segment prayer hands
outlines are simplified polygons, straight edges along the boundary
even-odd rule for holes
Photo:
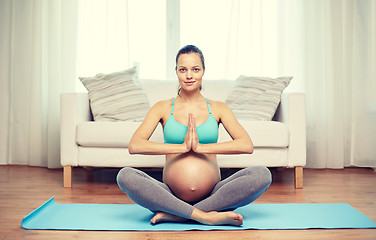
[[[184,144],[186,145],[187,149],[187,151],[191,151],[197,152],[198,149],[200,144],[199,141],[196,129],[196,125],[195,120],[193,114],[190,113],[188,116],[188,130],[186,135],[185,138]]]

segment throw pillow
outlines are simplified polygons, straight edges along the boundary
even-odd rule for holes
[[[225,102],[232,110],[237,118],[240,120],[271,120],[274,115],[280,101],[282,91],[288,86],[292,78],[292,77],[269,78],[263,77],[254,77],[240,76],[236,81],[234,86]]]
[[[147,97],[138,81],[136,66],[124,71],[107,74],[98,74],[94,77],[80,77],[80,80],[88,91],[91,108],[95,121],[143,121],[144,117],[145,117],[150,106]]]

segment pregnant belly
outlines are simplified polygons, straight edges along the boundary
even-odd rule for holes
[[[177,197],[188,202],[193,202],[201,200],[209,194],[215,185],[220,179],[220,172],[217,163],[203,155],[188,153],[180,156],[172,160],[167,160],[163,174],[163,181],[167,184]]]

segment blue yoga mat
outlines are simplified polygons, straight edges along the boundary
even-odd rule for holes
[[[327,229],[340,228],[376,228],[376,223],[350,205],[343,203],[315,204],[252,204],[239,208],[235,211],[243,215],[244,219],[242,227],[228,226],[207,226],[191,221],[183,223],[161,223],[153,226],[149,221],[153,215],[150,211],[136,204],[62,204],[56,203],[53,197],[23,219],[21,224],[23,228],[28,229],[80,230],[101,230],[134,231],[174,231],[197,230],[233,230],[256,229],[300,229],[323,228]]]

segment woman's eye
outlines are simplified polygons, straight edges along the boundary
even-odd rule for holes
[[[194,71],[197,72],[201,69],[198,68],[195,68]]]
[[[185,72],[185,69],[180,69],[180,72]]]

